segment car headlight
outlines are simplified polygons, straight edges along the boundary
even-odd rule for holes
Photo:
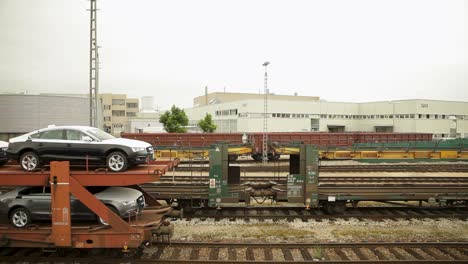
[[[135,152],[143,151],[146,149],[143,147],[132,147],[132,150]]]
[[[135,205],[136,203],[136,201],[134,200],[130,200],[128,201],[123,201],[122,203],[123,205],[128,206]]]
[[[7,147],[5,147],[1,148],[2,151],[6,151],[7,149]]]

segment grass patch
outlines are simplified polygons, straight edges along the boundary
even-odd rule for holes
[[[352,229],[336,229],[332,231],[332,234],[338,238],[350,238],[360,240],[404,240],[423,239],[427,239],[431,240],[440,239],[455,240],[464,239],[464,232],[460,230],[445,230],[437,228],[429,228],[425,229],[417,228],[405,228],[401,229],[389,228],[377,228],[373,229],[369,228],[354,228]]]
[[[323,258],[324,253],[322,248],[319,246],[314,246],[313,250],[312,251],[312,257],[315,259],[319,259],[319,260]]]

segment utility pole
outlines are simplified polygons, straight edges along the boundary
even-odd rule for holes
[[[263,133],[263,139],[262,158],[262,163],[265,164],[268,162],[268,110],[268,81],[267,66],[271,63],[267,62],[264,62],[262,66],[264,66],[265,71],[264,74],[264,112]]]
[[[96,4],[97,0],[90,0],[90,42],[89,79],[89,94],[90,126],[98,127],[98,107],[99,69],[99,61],[97,37],[97,8]]]

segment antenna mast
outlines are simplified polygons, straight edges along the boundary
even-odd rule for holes
[[[98,125],[98,96],[99,64],[99,60],[97,38],[97,8],[96,6],[97,0],[90,0],[90,57],[90,61],[89,85],[90,122],[90,126],[97,127]]]

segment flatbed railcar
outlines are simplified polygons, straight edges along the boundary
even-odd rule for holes
[[[220,142],[224,142],[235,145],[242,145],[249,148],[248,153],[256,160],[261,160],[262,156],[263,142],[263,133],[255,132],[249,132],[247,133],[122,133],[121,136],[125,138],[141,140],[149,143],[156,147],[157,151],[169,149],[175,151],[168,155],[175,155],[177,150],[184,150],[190,152],[190,155],[200,153],[200,156],[205,156],[210,146]],[[379,143],[421,141],[431,141],[433,135],[430,133],[392,133],[370,132],[346,132],[342,133],[322,132],[268,132],[268,142],[270,146],[269,160],[274,160],[279,158],[279,154],[273,151],[275,145],[281,144],[294,141],[317,146],[322,149],[326,149],[330,147],[341,148],[350,148],[353,144],[360,143]],[[231,155],[231,157],[236,157],[236,155]]]
[[[23,228],[16,228],[9,224],[0,224],[1,247],[25,247],[42,248],[52,250],[63,248],[96,249],[108,249],[118,253],[139,253],[142,246],[152,242],[154,237],[167,237],[167,240],[172,235],[174,227],[165,217],[174,211],[170,206],[163,206],[138,186],[142,183],[157,181],[168,169],[177,164],[177,160],[173,161],[156,162],[132,168],[125,172],[112,173],[99,169],[94,171],[70,169],[68,161],[52,161],[49,168],[39,171],[24,171],[17,165],[8,165],[0,168],[0,186],[37,186],[50,187],[51,191],[50,195],[51,221],[38,224],[34,223]],[[141,191],[145,198],[146,207],[136,216],[126,219],[122,219],[87,190],[86,186],[128,186]],[[70,200],[71,194],[85,206],[103,220],[108,225],[80,223],[71,222],[71,205]]]
[[[424,176],[414,177],[410,175],[378,179],[371,177],[366,182],[366,177],[356,178],[356,175],[347,179],[321,179],[319,175],[319,151],[311,145],[302,144],[295,146],[296,152],[290,154],[289,162],[290,166],[286,181],[281,181],[279,177],[276,181],[266,180],[262,182],[242,182],[240,166],[230,165],[228,154],[230,147],[226,144],[216,144],[210,150],[210,157],[209,176],[206,181],[180,183],[176,182],[152,183],[146,184],[142,187],[155,198],[165,200],[169,202],[176,201],[178,206],[189,209],[198,208],[218,208],[238,206],[251,206],[266,200],[284,203],[284,206],[298,206],[308,208],[323,208],[331,213],[342,213],[349,204],[355,205],[359,202],[365,201],[382,202],[403,202],[413,201],[430,205],[455,206],[468,206],[468,177],[452,179],[445,178],[443,173],[434,179],[430,179]]]

